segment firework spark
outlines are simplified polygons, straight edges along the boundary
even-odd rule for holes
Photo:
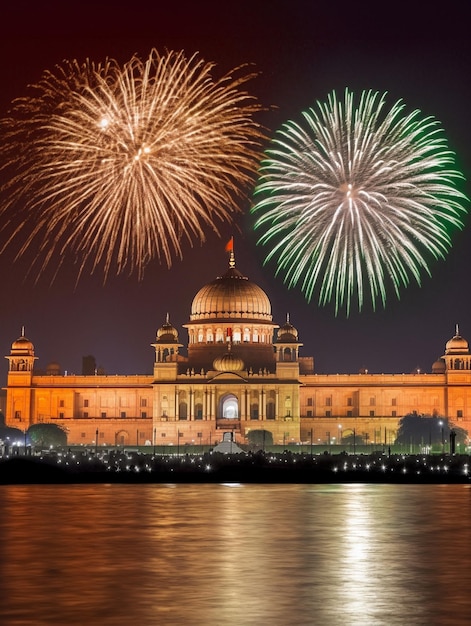
[[[7,181],[3,188],[4,201],[0,213],[11,229],[6,246],[21,240],[20,255],[33,246],[39,247],[40,272],[55,258],[67,253],[75,255],[82,271],[88,262],[94,271],[103,262],[105,277],[113,266],[119,274],[125,267],[138,271],[140,277],[149,260],[156,258],[170,266],[174,257],[182,257],[182,239],[204,241],[207,227],[218,233],[217,222],[231,222],[248,188],[254,182],[261,155],[262,131],[253,116],[261,107],[242,87],[254,75],[239,67],[217,80],[212,77],[214,66],[194,56],[187,58],[183,52],[171,52],[161,55],[153,50],[145,62],[136,56],[123,66],[112,59],[100,64],[66,61],[52,72],[46,72],[29,97],[16,100],[8,117],[1,122],[4,139],[2,170]]]
[[[271,247],[265,261],[274,260],[286,283],[291,287],[299,284],[308,302],[316,295],[321,306],[334,301],[336,313],[344,307],[348,315],[356,299],[360,311],[368,295],[374,309],[379,299],[384,307],[390,284],[396,294],[414,278],[420,284],[422,272],[429,273],[428,263],[433,258],[443,258],[451,246],[450,231],[461,227],[467,199],[455,185],[464,178],[454,167],[454,155],[448,148],[440,124],[432,117],[423,118],[418,110],[406,115],[402,101],[396,102],[390,109],[386,109],[386,94],[363,92],[358,100],[346,89],[343,101],[332,92],[326,101],[303,113],[304,123],[289,121],[278,131],[262,163],[252,211],[256,217],[254,227],[262,232],[258,242]]]

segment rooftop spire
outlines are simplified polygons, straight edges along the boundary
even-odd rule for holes
[[[228,242],[225,247],[226,252],[230,252],[229,265],[230,269],[235,267],[235,263],[234,246],[233,235]]]
[[[459,325],[460,324],[456,323],[455,328],[455,336],[459,336]]]

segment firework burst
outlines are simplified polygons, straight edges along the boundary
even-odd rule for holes
[[[407,286],[412,278],[420,284],[422,272],[429,273],[428,263],[433,258],[443,258],[451,246],[450,231],[461,227],[467,199],[455,185],[464,177],[455,169],[454,154],[449,150],[439,123],[432,117],[423,118],[418,110],[404,115],[405,105],[399,100],[389,110],[386,106],[386,94],[363,92],[358,100],[346,89],[343,101],[332,92],[326,101],[303,113],[304,122],[289,121],[277,132],[262,163],[252,211],[255,216],[255,228],[261,232],[259,243],[271,247],[265,262],[273,260],[286,283],[291,287],[299,284],[308,302],[316,295],[321,305],[334,301],[336,313],[344,307],[348,315],[355,299],[360,311],[368,296],[374,309],[379,299],[385,306],[387,292],[391,285],[398,298],[401,287]]]
[[[140,276],[150,260],[156,258],[170,266],[174,257],[182,257],[182,240],[204,242],[207,227],[218,233],[218,223],[231,222],[246,192],[254,182],[261,155],[262,131],[253,116],[261,107],[242,87],[254,75],[239,67],[217,80],[212,77],[214,66],[194,56],[187,58],[183,52],[171,52],[161,55],[153,50],[145,62],[135,56],[122,67],[113,59],[100,64],[67,62],[46,73],[32,89],[32,96],[16,100],[8,117],[1,122],[4,140],[3,154],[4,200],[0,212],[10,229],[6,246],[21,241],[19,255],[31,248],[39,248],[40,273],[54,259],[72,252],[82,271],[88,262],[93,272],[101,262],[107,276],[111,268],[137,270]]]

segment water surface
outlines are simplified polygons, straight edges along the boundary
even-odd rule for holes
[[[144,485],[0,486],[0,549],[0,623],[6,625],[122,624],[235,625],[439,625],[469,624],[471,619],[471,488],[466,485]]]

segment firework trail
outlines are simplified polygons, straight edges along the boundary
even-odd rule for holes
[[[7,118],[0,121],[3,140],[3,200],[0,213],[9,230],[5,247],[21,241],[18,257],[29,249],[40,249],[36,259],[41,272],[54,260],[59,263],[64,254],[76,255],[81,274],[88,263],[93,272],[102,262],[106,276],[113,267],[118,273],[127,268],[142,275],[145,267],[154,257],[170,266],[174,257],[182,257],[182,242],[204,241],[207,227],[218,233],[217,223],[231,222],[246,192],[254,182],[261,155],[262,132],[253,115],[262,108],[242,87],[254,75],[239,67],[217,80],[212,77],[214,66],[194,56],[187,58],[183,52],[171,52],[161,55],[154,50],[145,61],[135,56],[122,67],[114,59],[101,63],[66,61],[52,71],[45,72],[39,83],[32,87],[32,95],[15,101]]]
[[[402,100],[387,109],[386,94],[362,92],[359,99],[346,89],[343,101],[332,92],[326,101],[304,112],[302,122],[287,121],[273,139],[262,163],[252,211],[255,217],[254,228],[260,232],[258,243],[270,248],[265,261],[276,261],[277,271],[291,288],[298,284],[309,302],[315,295],[321,305],[334,301],[336,314],[344,307],[348,315],[355,300],[360,311],[368,297],[374,309],[379,299],[385,306],[387,291],[391,288],[399,298],[400,288],[408,285],[412,277],[420,284],[422,272],[429,273],[428,261],[444,257],[451,245],[450,231],[461,227],[467,199],[455,185],[464,178],[455,168],[454,154],[449,150],[439,123],[432,117],[423,118],[418,110],[405,115]]]

